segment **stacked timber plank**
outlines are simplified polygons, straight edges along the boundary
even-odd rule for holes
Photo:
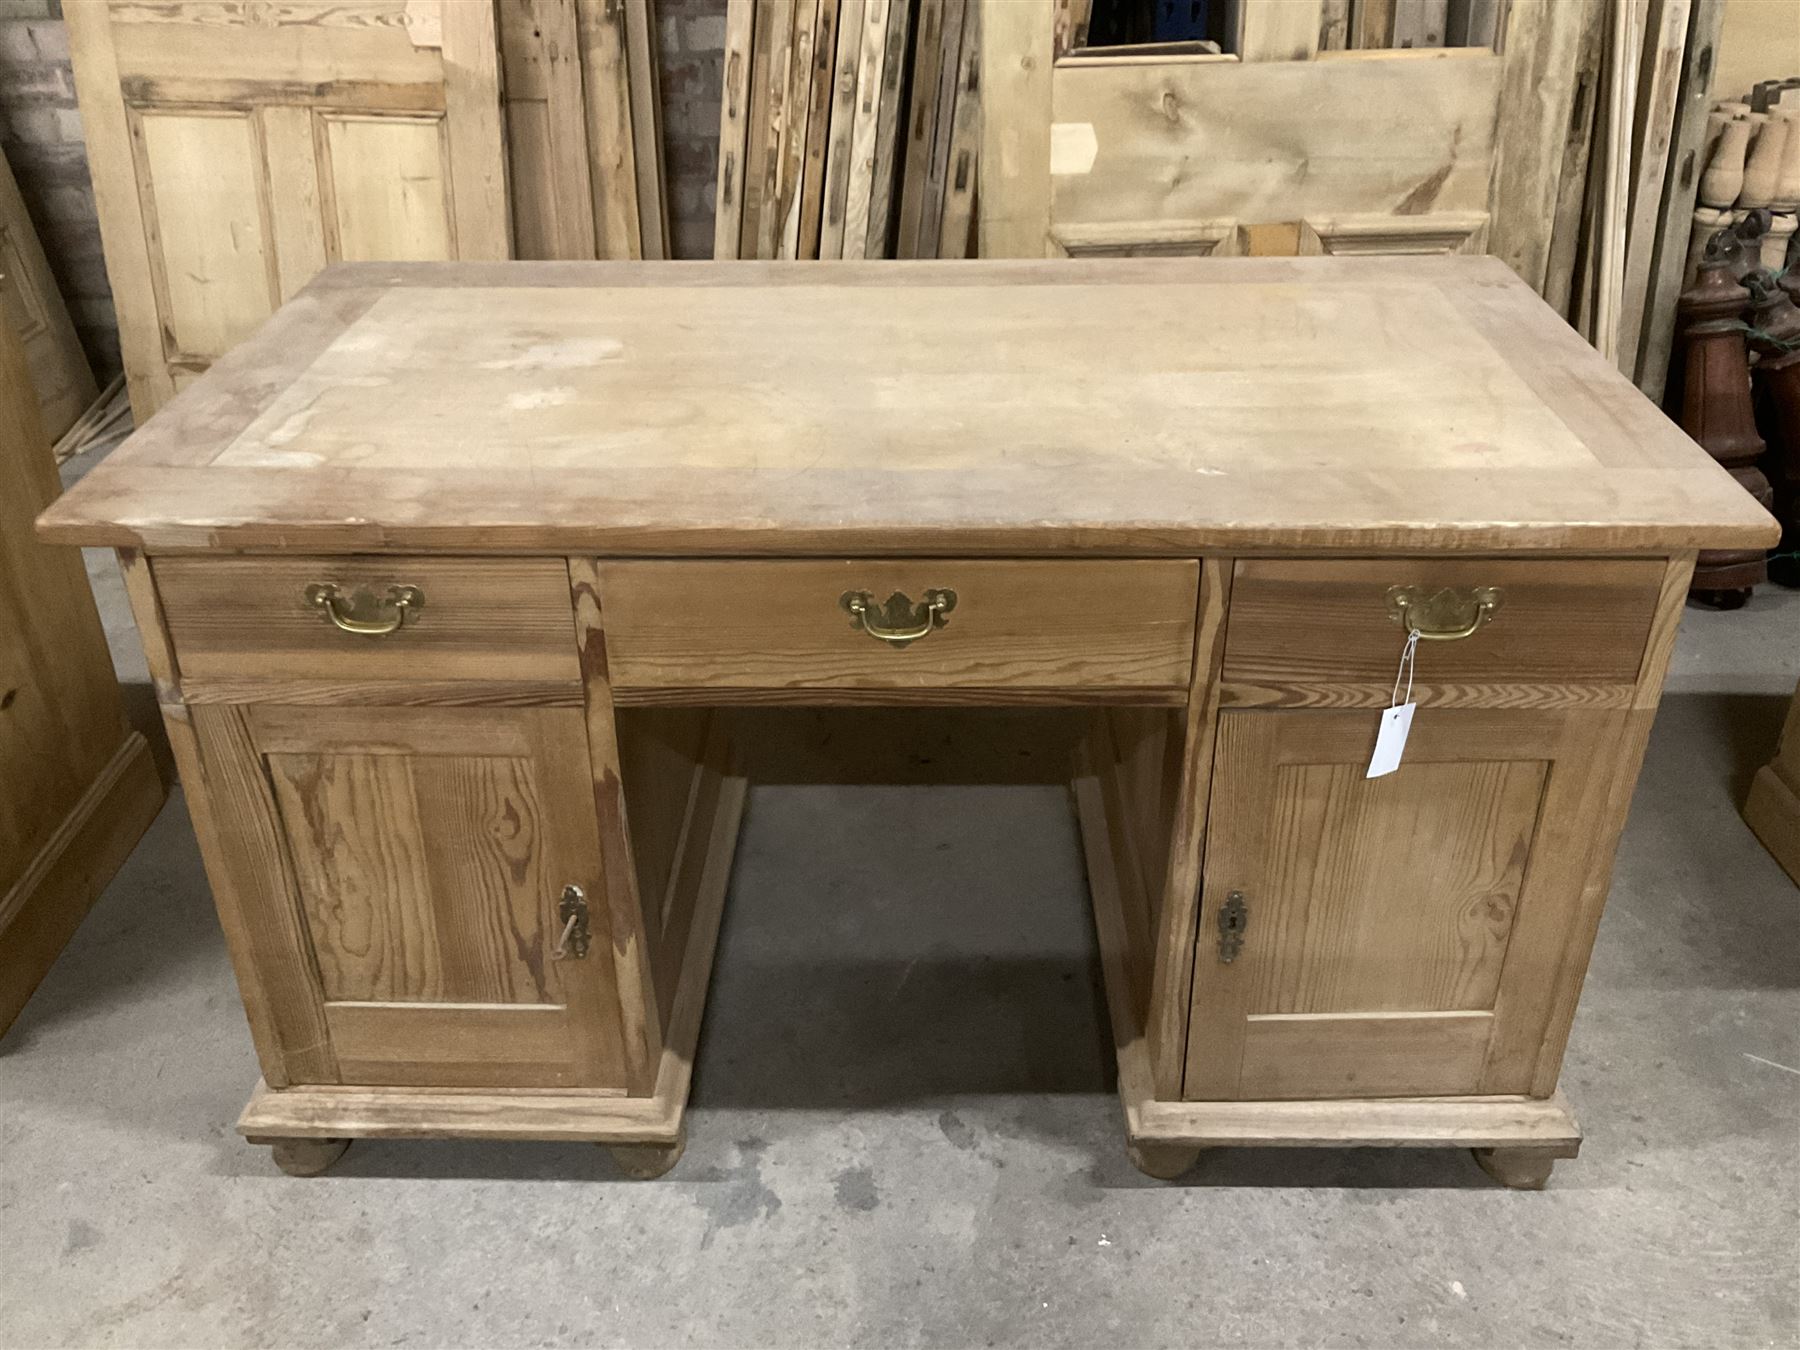
[[[980,0],[731,0],[727,24],[714,256],[774,259],[965,257],[971,254],[980,119],[978,82]]]
[[[670,257],[655,16],[652,0],[505,0],[497,9],[513,234],[512,257],[527,259],[660,259]]]
[[[1598,87],[1586,125],[1572,127],[1568,157],[1587,168],[1579,206],[1565,193],[1553,250],[1567,283],[1547,296],[1593,344],[1654,399],[1662,395],[1674,337],[1676,305],[1688,268],[1693,211],[1707,152],[1711,73],[1726,0],[1613,0],[1595,8],[1595,20],[1583,40],[1597,48]]]

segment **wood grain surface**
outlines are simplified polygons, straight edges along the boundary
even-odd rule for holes
[[[399,265],[331,272],[75,488],[45,519],[60,539],[162,550],[203,549],[765,554],[1041,554],[1077,547],[1181,557],[1205,549],[1661,551],[1773,542],[1774,523],[1623,377],[1606,365],[1499,262],[1449,257],[844,264],[825,271],[726,261],[657,270],[642,264]]]
[[[1394,585],[1418,588],[1430,595],[1447,588],[1466,594],[1478,586],[1500,590],[1500,604],[1492,618],[1466,640],[1420,643],[1415,683],[1428,687],[1439,683],[1629,686],[1634,683],[1656,607],[1664,565],[1654,560],[1506,560],[1414,557],[1376,560],[1243,560],[1237,564],[1224,665],[1225,681],[1320,686],[1364,680],[1390,689],[1407,632],[1389,611],[1388,592]]]
[[[442,681],[555,682],[577,691],[580,675],[565,566],[558,560],[535,558],[466,560],[396,556],[392,558],[164,559],[152,563],[178,664],[189,679],[352,682],[378,680],[435,685]],[[342,632],[305,596],[309,585],[336,583],[349,600],[362,604],[361,618],[389,618],[394,611],[369,607],[396,585],[414,586],[424,593],[424,605],[392,633],[375,636]]]
[[[1430,710],[1417,715],[1397,773],[1365,779],[1376,728],[1372,712],[1224,712],[1220,717],[1184,1090],[1191,1099],[1327,1098],[1529,1091],[1554,962],[1545,961],[1580,923],[1590,837],[1583,831],[1604,798],[1625,715],[1621,712]],[[1241,952],[1226,962],[1218,930],[1218,912],[1233,894],[1241,896],[1248,917]]]
[[[1185,688],[1190,668],[1198,566],[1191,562],[1128,560],[1101,562],[1009,562],[946,559],[926,561],[858,560],[803,562],[610,562],[600,568],[610,674],[615,689],[789,689],[1025,688]],[[916,603],[932,588],[953,589],[959,598],[943,626],[900,649],[859,630],[839,604],[842,594],[865,590],[881,605],[897,590]]]

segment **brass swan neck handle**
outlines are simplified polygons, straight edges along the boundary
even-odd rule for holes
[[[357,617],[358,607],[339,584],[326,582],[307,586],[305,594],[307,603],[323,611],[333,626],[346,633],[363,636],[383,636],[398,631],[404,624],[409,613],[415,613],[424,607],[424,594],[418,587],[397,584],[389,586],[384,596],[373,600],[373,609],[392,611],[374,619]]]
[[[840,607],[851,616],[851,626],[898,650],[927,636],[948,623],[948,616],[958,603],[955,590],[935,588],[924,591],[922,601],[917,604],[902,592],[896,590],[884,604],[878,606],[870,592],[859,590],[846,591],[839,598]]]

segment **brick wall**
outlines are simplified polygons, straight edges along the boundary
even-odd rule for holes
[[[712,255],[718,137],[727,0],[654,0],[658,5],[665,169],[673,252],[680,258],[706,258]]]
[[[88,356],[102,383],[120,368],[116,325],[105,268],[59,0],[0,0],[0,147],[14,173]],[[710,257],[726,0],[658,0],[667,185],[672,242],[677,257]]]
[[[89,360],[102,384],[120,368],[116,326],[104,262],[59,0],[0,0],[0,148],[15,176]]]

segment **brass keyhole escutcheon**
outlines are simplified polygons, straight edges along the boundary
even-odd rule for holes
[[[583,959],[588,954],[590,943],[589,910],[586,895],[581,887],[572,884],[565,886],[558,903],[558,917],[562,924],[559,937],[551,952],[552,960]]]
[[[1217,915],[1218,951],[1220,961],[1227,964],[1232,963],[1242,950],[1248,922],[1246,901],[1243,892],[1232,890],[1227,896]]]

